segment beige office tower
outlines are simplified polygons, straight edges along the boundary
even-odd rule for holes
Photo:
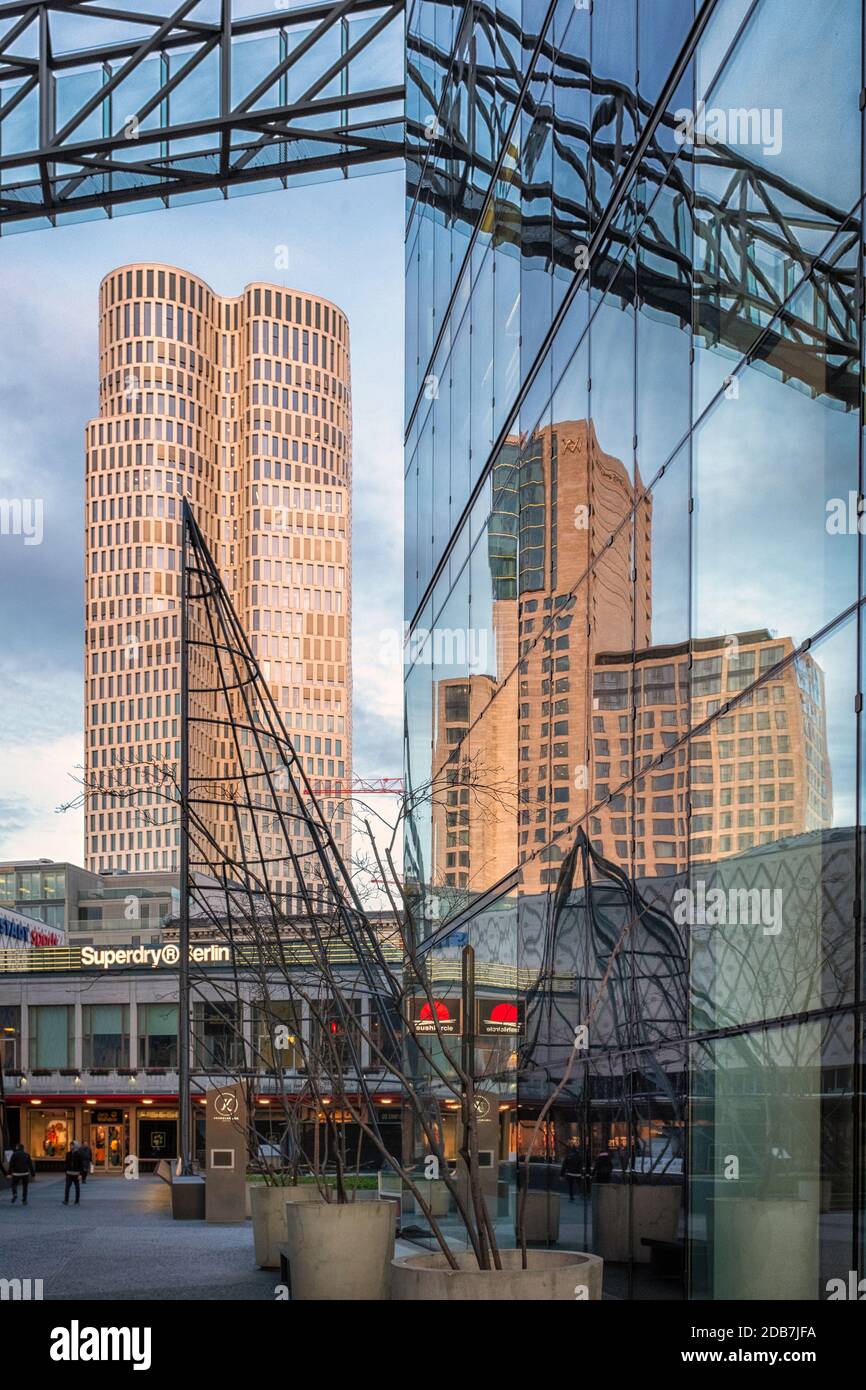
[[[117,268],[103,280],[99,295],[100,414],[86,426],[85,626],[86,864],[91,871],[178,869],[180,842],[175,810],[155,783],[163,766],[177,767],[180,751],[180,616],[183,497],[188,500],[292,739],[343,850],[348,852],[349,826],[336,792],[351,776],[351,401],[348,321],[337,307],[320,297],[274,285],[252,283],[237,298],[223,298],[190,272],[158,264]],[[214,779],[232,775],[231,751],[213,741]],[[292,894],[290,871],[271,864],[275,890]]]

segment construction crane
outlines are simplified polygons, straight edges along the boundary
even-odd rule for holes
[[[381,795],[401,796],[404,792],[404,779],[400,777],[379,777],[369,779],[355,776],[350,779],[333,780],[318,778],[309,778],[310,790],[318,797],[324,798]]]

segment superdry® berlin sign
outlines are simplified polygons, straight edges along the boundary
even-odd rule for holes
[[[106,948],[82,947],[81,962],[84,967],[95,965],[107,969],[117,966],[128,966],[143,965],[155,968],[161,966],[176,967],[180,958],[179,947],[173,942],[158,947]],[[191,963],[228,963],[231,957],[228,945],[190,945],[188,956]]]

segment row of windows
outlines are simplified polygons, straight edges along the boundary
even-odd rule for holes
[[[124,299],[167,299],[192,308],[210,317],[216,305],[221,311],[220,328],[237,331],[241,298],[220,299],[202,282],[185,273],[156,268],[121,269],[106,277],[101,288],[101,302],[104,308],[118,304]],[[334,335],[343,343],[346,339],[346,319],[330,305],[290,291],[276,288],[249,287],[244,292],[243,301],[247,314],[271,316],[300,324],[304,323]]]

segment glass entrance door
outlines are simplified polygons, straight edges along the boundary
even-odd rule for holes
[[[92,1154],[93,1171],[122,1171],[124,1156],[124,1130],[122,1124],[92,1124],[91,1129],[90,1146]]]

